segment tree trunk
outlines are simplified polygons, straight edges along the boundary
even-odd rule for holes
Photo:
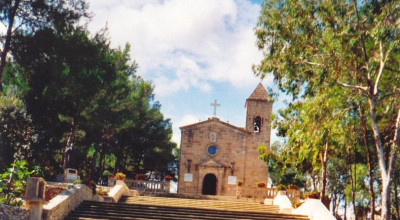
[[[308,191],[307,182],[307,180],[304,185],[304,192],[307,192]]]
[[[369,174],[369,192],[371,200],[370,207],[371,216],[371,220],[374,220],[375,214],[375,196],[373,187],[373,183],[372,162],[368,144],[367,137],[366,118],[365,120],[364,110],[365,109],[361,108],[359,109],[361,118],[361,122],[363,129],[363,139],[364,147],[366,151],[367,167]]]
[[[356,179],[355,175],[356,171],[354,169],[354,172],[352,170],[352,166],[350,163],[349,167],[351,184],[352,196],[353,209],[355,217],[356,220],[356,205],[355,201],[356,191],[355,193],[356,189],[354,188],[356,188],[354,183],[356,182],[355,178]],[[354,174],[354,175],[353,177],[353,172]],[[355,168],[356,170],[356,165]],[[355,162],[354,163],[355,165]]]
[[[371,94],[369,98],[370,112],[371,122],[375,144],[376,149],[377,151],[378,163],[380,170],[382,182],[381,203],[381,220],[388,220],[390,217],[390,181],[392,161],[389,161],[388,166],[389,164],[389,170],[385,160],[385,155],[380,136],[380,133],[377,121],[376,114],[376,105],[377,95]],[[394,156],[394,152],[391,152],[390,159]],[[399,115],[400,117],[400,110]]]
[[[104,163],[103,163],[105,155],[104,150],[104,144],[102,144],[102,146],[100,150],[99,168],[98,172],[97,173],[97,177],[101,177],[103,176],[104,168]]]
[[[335,217],[338,218],[339,214],[338,213],[341,201],[342,200],[342,196],[340,196],[336,194],[337,200],[336,202],[337,206],[336,204],[336,209],[334,210],[335,212]]]
[[[71,129],[70,134],[67,141],[65,149],[63,153],[62,162],[62,167],[64,171],[67,167],[65,166],[67,166],[70,159],[65,153],[67,152],[68,148],[72,148],[74,144],[75,132],[74,120],[71,120]]]
[[[5,65],[6,67],[6,62],[7,56],[10,50],[11,45],[12,31],[17,10],[18,10],[19,6],[21,0],[15,0],[14,3],[14,4],[10,10],[10,12],[8,18],[8,24],[7,31],[5,37],[5,41],[3,45],[3,50],[1,51],[0,70],[0,92],[3,92],[2,82],[2,78],[4,71]]]
[[[344,196],[345,205],[344,208],[344,220],[348,219],[347,218],[347,202],[345,194]]]
[[[121,165],[121,161],[122,157],[121,152],[118,152],[116,155],[115,154],[116,158],[114,166],[114,173],[118,172],[122,172],[120,169]]]
[[[390,186],[391,182],[391,177],[394,161],[395,160],[400,143],[400,108],[398,111],[395,128],[394,136],[391,147],[389,156],[389,160],[386,167],[386,165],[384,152],[380,138],[380,134],[377,122],[376,115],[376,102],[377,96],[373,96],[369,99],[370,103],[370,107],[371,121],[372,127],[374,134],[374,138],[378,156],[378,162],[381,173],[382,183],[381,206],[381,219],[386,220],[390,219],[390,208],[391,203],[390,198],[391,190]]]
[[[398,219],[400,219],[399,206],[398,193],[398,189],[397,189],[399,181],[399,179],[397,175],[395,175],[395,177],[393,181],[394,183],[394,192],[395,196],[394,194],[395,200],[395,207],[397,218]]]
[[[332,204],[332,209],[331,209],[335,218],[336,218],[337,215],[336,210],[337,197],[335,193],[333,193],[331,194]]]
[[[316,181],[316,177],[312,174],[311,176],[314,190],[317,191]]]
[[[91,166],[91,174],[95,174],[96,172],[97,159],[98,147],[96,147],[97,145],[96,143],[95,148],[92,159]]]
[[[395,158],[397,158],[397,154],[399,150],[400,146],[400,108],[399,108],[397,117],[396,122],[395,130],[392,145],[392,154],[389,161],[389,173],[392,173],[392,171],[394,164]],[[397,184],[395,186],[396,192],[395,196],[396,200],[396,207],[397,211],[398,219],[400,218],[398,203]],[[389,202],[390,200],[390,195],[389,197]]]
[[[325,145],[325,150],[320,152],[320,158],[322,166],[322,182],[321,199],[320,197],[321,202],[323,202],[325,197],[326,186],[327,180],[326,181],[327,177],[327,154],[329,145],[327,142]]]
[[[380,132],[376,115],[376,106],[378,98],[379,92],[379,88],[378,90],[380,76],[383,70],[385,62],[381,61],[379,76],[375,81],[375,86],[368,76],[368,87],[364,88],[358,87],[350,87],[344,84],[341,84],[342,86],[355,89],[360,89],[365,92],[369,102],[369,110],[374,141],[378,160],[377,159],[380,172],[382,182],[381,201],[381,220],[386,220],[390,219],[390,187],[391,177],[394,161],[397,154],[398,149],[400,145],[400,109],[398,110],[398,114],[396,122],[395,131],[395,135],[391,146],[389,152],[388,156],[389,160],[386,160],[382,142],[380,136]]]
[[[390,218],[390,195],[391,193],[390,180],[384,180],[386,181],[382,181],[382,209],[381,218],[387,220],[391,219]],[[388,179],[390,179],[389,177]]]

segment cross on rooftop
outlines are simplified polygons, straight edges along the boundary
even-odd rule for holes
[[[218,100],[215,100],[214,103],[209,104],[214,107],[214,116],[216,116],[216,108],[221,105],[216,101]]]

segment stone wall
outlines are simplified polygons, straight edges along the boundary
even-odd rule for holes
[[[234,196],[236,193],[236,184],[228,185],[228,176],[232,176],[231,163],[234,161],[233,174],[239,180],[243,181],[245,170],[245,149],[247,132],[243,128],[239,128],[222,121],[215,117],[207,119],[207,121],[181,128],[182,132],[180,167],[179,174],[178,193],[183,194],[202,194],[202,185],[204,177],[208,174],[213,174],[217,179],[217,184],[216,195],[227,195]],[[215,155],[208,155],[207,150],[209,146],[216,146],[218,150]],[[192,182],[184,182],[184,173],[191,173],[193,176]],[[189,172],[189,167],[188,160],[191,161]]]
[[[92,190],[85,185],[81,184],[76,184],[78,185],[73,185],[69,186],[69,188],[64,191],[59,195],[49,201],[49,203],[43,206],[43,219],[54,220],[59,220],[63,219],[67,216],[69,212],[76,208],[82,201],[86,200],[99,201],[103,201],[103,198],[97,194],[93,195]]]
[[[7,220],[11,219],[16,220],[25,220],[29,219],[29,211],[19,207],[12,206],[1,204],[0,205],[0,220]]]

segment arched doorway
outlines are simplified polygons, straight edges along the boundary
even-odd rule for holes
[[[210,174],[205,175],[204,180],[203,178],[202,193],[204,195],[216,195],[217,182],[217,178],[214,174],[208,173]]]

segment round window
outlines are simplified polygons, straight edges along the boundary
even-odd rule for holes
[[[212,145],[213,146],[209,146],[207,152],[208,150],[208,154],[210,154],[212,156],[216,154],[218,150],[217,147]]]

